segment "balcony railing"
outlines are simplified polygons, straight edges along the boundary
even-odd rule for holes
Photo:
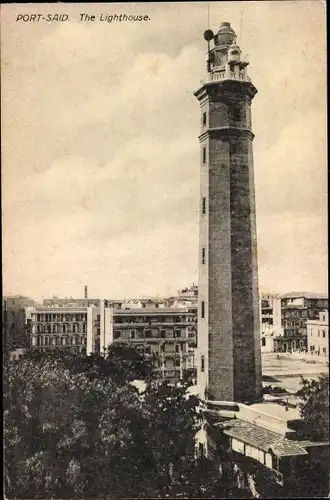
[[[174,325],[180,327],[188,327],[192,326],[192,322],[190,321],[166,321],[150,322],[146,321],[140,322],[130,322],[127,321],[123,322],[117,322],[113,323],[114,327],[117,328],[134,328],[157,327],[164,326],[162,327],[171,326],[171,327]]]
[[[236,74],[230,71],[223,71],[225,72],[209,73],[206,78],[202,79],[201,82],[202,85],[206,83],[214,83],[219,81],[228,80],[233,80],[240,81],[251,82],[251,79],[245,74]]]

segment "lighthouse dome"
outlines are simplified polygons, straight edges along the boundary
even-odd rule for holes
[[[233,44],[236,40],[236,34],[234,30],[232,28],[229,22],[222,22],[218,31],[215,37],[215,45],[220,46],[229,46]]]

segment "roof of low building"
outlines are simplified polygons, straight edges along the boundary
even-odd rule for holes
[[[300,419],[301,417],[300,412],[298,408],[287,407],[283,405],[272,402],[265,402],[263,403],[258,403],[250,405],[249,408],[256,411],[262,413],[260,414],[268,415],[272,417],[286,421]],[[283,395],[282,398],[286,399],[286,395]]]
[[[257,448],[266,452],[272,451],[275,455],[279,457],[297,455],[304,455],[309,454],[299,441],[290,440],[283,436],[283,435],[248,422],[237,419],[233,419],[225,422],[220,422],[216,424],[216,426],[224,429],[224,434]]]

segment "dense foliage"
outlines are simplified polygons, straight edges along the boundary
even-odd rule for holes
[[[249,482],[252,478],[254,494],[262,498],[304,497],[309,492],[318,497],[312,486],[321,484],[324,471],[314,472],[312,481],[307,479],[311,476],[308,463],[304,481],[289,477],[284,488],[279,485],[274,472],[250,458],[230,453],[220,444],[216,461],[195,455],[195,434],[203,423],[200,400],[189,392],[189,382],[183,381],[173,386],[167,383],[157,384],[151,378],[151,363],[129,346],[110,346],[105,356],[96,355],[80,357],[61,351],[43,352],[32,349],[23,359],[6,363],[4,369],[4,390],[5,490],[7,498],[30,499],[60,498],[109,500],[119,498],[250,498]],[[310,382],[303,380],[299,395],[302,400],[302,412],[310,432],[315,437],[326,439],[328,435],[328,377],[321,377],[318,381]],[[141,393],[131,382],[136,379],[146,380],[145,390]]]
[[[7,498],[31,499],[38,498],[91,498],[95,499],[132,498],[201,498],[238,497],[235,476],[230,465],[221,475],[216,463],[205,458],[195,459],[194,436],[201,423],[199,398],[188,394],[188,382],[183,382],[173,386],[166,383],[157,385],[149,379],[145,392],[141,394],[130,382],[137,376],[149,375],[149,365],[132,350],[121,348],[110,348],[105,359],[99,356],[78,357],[57,352],[50,354],[32,351],[23,359],[6,363],[4,371],[5,463],[5,490]]]
[[[307,436],[317,440],[329,440],[329,375],[323,375],[317,380],[307,380],[302,377],[301,384],[301,389],[297,392],[297,396],[303,401],[300,406],[301,410],[301,414],[304,419],[306,426],[306,432]]]

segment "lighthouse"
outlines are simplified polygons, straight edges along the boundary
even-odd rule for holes
[[[222,22],[216,35],[209,29],[203,34],[208,44],[207,73],[198,90],[194,93],[200,104],[200,213],[199,217],[198,340],[197,381],[202,396],[216,401],[232,401],[246,403],[257,401],[261,395],[261,372],[260,325],[254,175],[253,156],[253,138],[251,116],[251,103],[257,91],[247,73],[248,61],[243,56],[234,31],[229,22]]]

